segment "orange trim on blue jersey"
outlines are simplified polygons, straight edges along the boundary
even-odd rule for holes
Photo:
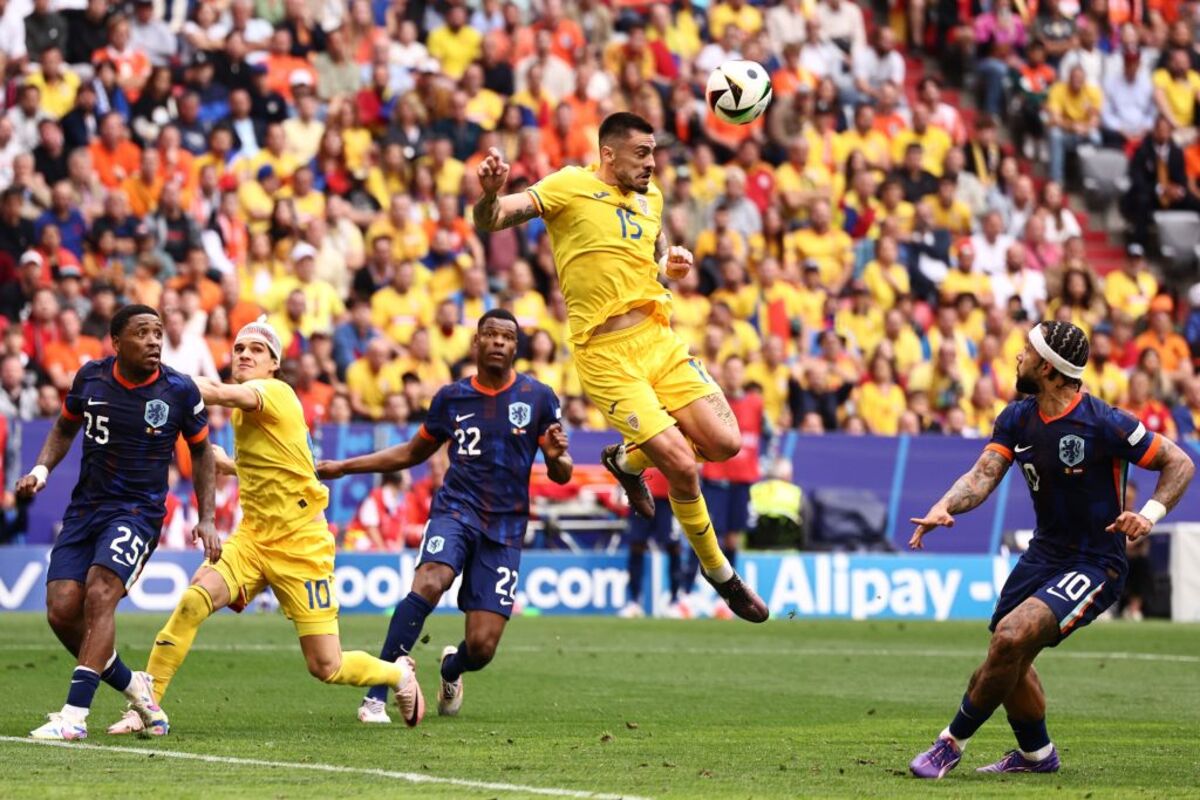
[[[539,215],[544,214],[545,208],[541,198],[533,188],[526,189],[526,193],[530,196]]]
[[[64,400],[62,404],[61,413],[62,416],[70,421],[77,422],[81,420],[82,416],[74,413],[69,410]]]
[[[1046,417],[1042,412],[1040,408],[1038,412],[1042,422],[1048,424],[1063,418],[1070,414],[1080,403],[1084,394],[1083,392],[1077,392],[1073,399],[1064,411],[1058,415],[1053,417]]]
[[[1013,460],[1013,452],[1008,448],[998,443],[992,442],[985,447],[985,451],[991,451],[999,454],[1011,463]]]
[[[206,424],[203,428],[191,437],[185,437],[188,444],[196,444],[204,440],[207,436],[209,432],[209,428]]]
[[[1137,465],[1142,468],[1147,468],[1157,453],[1161,446],[1161,435],[1152,433],[1152,441],[1142,457],[1138,460]]]
[[[113,376],[121,386],[127,389],[135,389],[150,385],[159,378],[160,372],[157,368],[148,379],[141,383],[135,384],[124,378],[120,373],[117,362],[114,359],[113,370]]]
[[[434,442],[438,441],[427,429],[423,423],[418,429],[417,433],[421,437],[429,441]]]
[[[476,376],[471,376],[471,385],[476,391],[489,396],[495,396],[507,390],[515,383],[516,377],[516,372],[511,370],[509,380],[501,387],[497,389],[491,389],[480,384]]]

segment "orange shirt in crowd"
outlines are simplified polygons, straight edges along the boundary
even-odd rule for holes
[[[106,148],[100,139],[96,139],[88,147],[94,169],[98,179],[107,189],[117,189],[125,179],[134,175],[139,170],[141,151],[137,145],[129,141],[121,141],[113,151]]]

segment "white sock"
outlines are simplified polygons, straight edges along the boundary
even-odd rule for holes
[[[64,716],[73,721],[79,723],[85,722],[91,710],[87,708],[78,707],[67,704],[63,706],[60,713]]]
[[[1053,744],[1050,743],[1036,751],[1032,752],[1021,751],[1023,756],[1030,761],[1038,762],[1042,761],[1050,755],[1053,750]]]
[[[617,452],[616,463],[617,467],[622,471],[632,475],[636,475],[640,473],[630,468],[629,469],[626,452],[626,448],[623,444]]]
[[[948,727],[939,734],[939,739],[947,739],[954,743],[960,753],[964,751],[971,738],[962,739],[958,739],[951,734]]]
[[[709,576],[714,581],[719,584],[724,583],[734,577],[735,573],[729,561],[725,560],[722,565],[712,571],[704,570],[705,574]]]

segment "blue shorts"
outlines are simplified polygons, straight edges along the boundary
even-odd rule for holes
[[[510,618],[516,597],[521,553],[521,547],[502,545],[491,540],[473,528],[449,517],[433,517],[429,521],[424,532],[419,563],[440,563],[451,567],[462,579],[458,595],[458,607],[463,611],[486,610]]]
[[[656,499],[655,514],[653,520],[647,520],[634,513],[630,513],[626,539],[628,544],[643,544],[652,541],[661,546],[665,546],[679,542],[680,538],[674,526],[674,516],[669,502],[665,499]]]
[[[70,580],[85,584],[89,568],[94,565],[102,566],[119,575],[127,591],[136,581],[146,561],[157,546],[161,529],[162,519],[148,519],[124,509],[101,509],[72,516],[70,509],[51,552],[46,581]]]
[[[725,481],[716,481],[704,480],[702,486],[702,493],[706,502],[715,533],[720,537],[735,532],[747,532],[749,523],[750,484]]]
[[[1079,561],[1060,561],[1052,563],[1022,556],[1005,583],[988,629],[995,630],[1000,621],[1029,597],[1036,597],[1050,608],[1058,622],[1060,636],[1051,646],[1055,646],[1076,630],[1087,625],[1121,597],[1125,580],[1125,573],[1113,575],[1109,569],[1093,562]]]

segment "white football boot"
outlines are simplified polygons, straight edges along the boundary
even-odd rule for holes
[[[153,689],[154,679],[149,673],[135,670],[132,674],[132,681],[124,692],[132,710],[138,714],[143,724],[143,729],[139,733],[144,736],[163,736],[169,734],[169,718],[155,699]]]
[[[395,662],[402,667],[402,676],[400,682],[395,688],[395,702],[407,727],[414,727],[419,724],[425,714],[426,704],[416,677],[416,666],[414,660],[409,656],[402,656]]]
[[[440,678],[440,686],[438,694],[438,712],[440,716],[456,716],[460,711],[463,700],[464,686],[461,674],[455,682],[448,682],[444,678]],[[449,645],[442,650],[441,663],[447,658],[457,653],[457,647]]]
[[[142,735],[145,729],[145,725],[139,712],[130,705],[120,719],[107,728],[108,735],[124,735],[135,734]]]
[[[386,702],[369,697],[364,697],[362,702],[359,707],[357,713],[358,720],[362,723],[369,724],[390,724],[391,720],[386,711]]]
[[[63,712],[55,712],[47,714],[48,721],[38,728],[30,732],[29,736],[34,739],[53,741],[67,741],[87,739],[87,730],[86,719],[77,719]]]
[[[646,616],[644,608],[639,603],[629,602],[617,613],[619,617],[625,619],[640,619]]]

